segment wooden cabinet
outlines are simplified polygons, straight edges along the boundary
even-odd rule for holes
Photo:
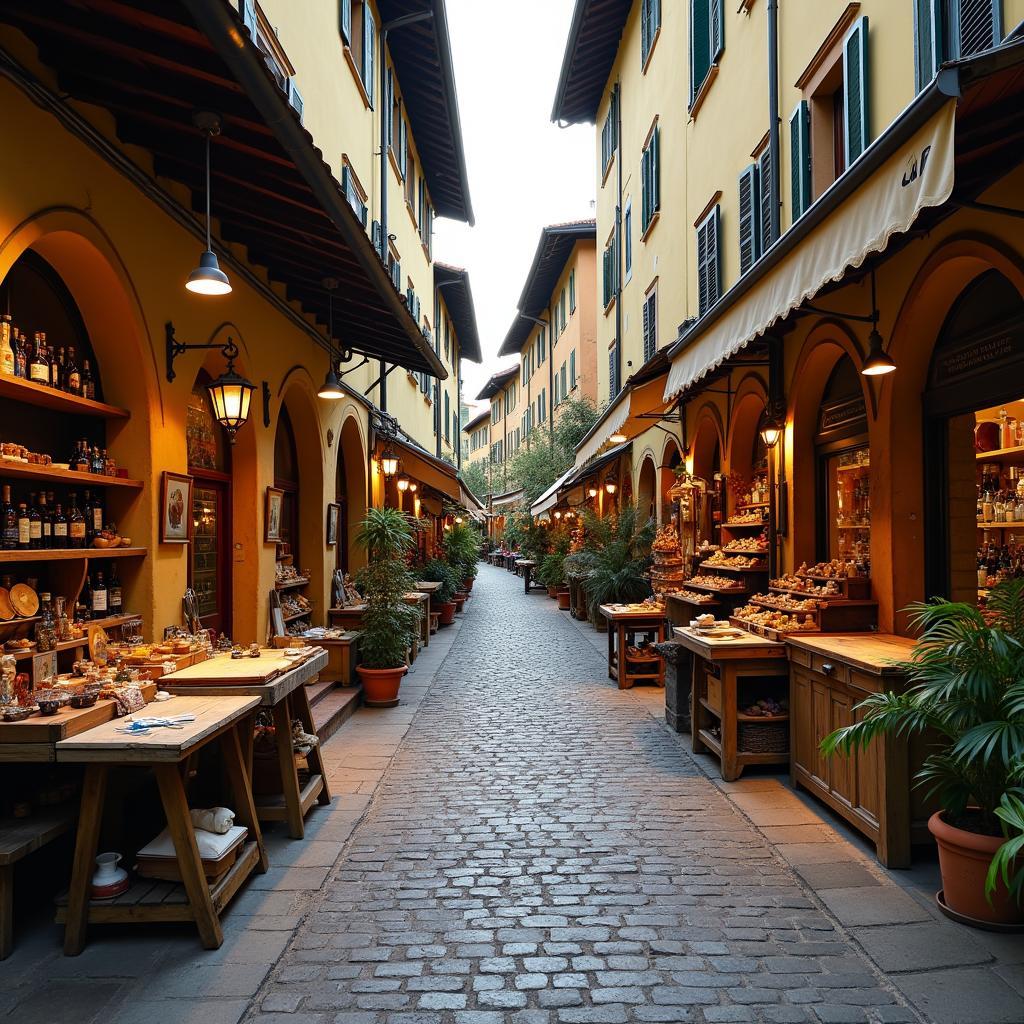
[[[909,658],[914,642],[905,638],[880,634],[840,634],[834,635],[789,637],[787,641],[790,663],[790,704],[793,723],[791,771],[793,783],[816,795],[875,843],[879,860],[889,867],[909,867],[911,837],[910,760],[906,744],[889,736],[878,739],[867,748],[845,756],[824,757],[819,750],[820,741],[831,732],[860,718],[855,706],[872,693],[901,688],[904,681],[891,662]]]

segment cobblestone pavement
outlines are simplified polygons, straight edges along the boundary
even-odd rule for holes
[[[614,1024],[627,1021],[762,1022],[900,1022],[921,1020],[721,790],[702,774],[677,738],[635,701],[610,685],[598,649],[543,596],[524,597],[518,579],[485,566],[462,630],[367,811],[319,898],[266,982],[249,1015],[261,1024],[296,1020],[337,1024]]]

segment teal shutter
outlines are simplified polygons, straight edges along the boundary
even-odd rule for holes
[[[709,38],[710,54],[709,65],[716,63],[724,49],[724,0],[709,0]]]
[[[403,180],[407,177],[408,167],[408,131],[405,117],[399,112],[399,166]]]
[[[690,0],[690,103],[692,104],[709,70],[711,61],[710,51],[709,0]]]
[[[740,274],[744,274],[753,266],[760,254],[759,235],[760,219],[758,215],[759,202],[758,197],[758,169],[756,164],[749,164],[739,176],[739,234]]]
[[[712,211],[698,227],[697,232],[698,307],[699,315],[703,316],[717,301],[721,293],[721,275],[719,238],[720,224],[720,208],[716,205]]]
[[[570,357],[569,362],[571,387],[575,388],[577,379],[576,366],[576,351],[574,348],[570,353]]]
[[[955,36],[953,53],[956,57],[961,58],[982,52],[993,47],[999,43],[1002,37],[1001,22],[1001,3],[997,0],[959,0],[956,4],[955,22],[953,29]]]
[[[759,213],[760,225],[759,223],[757,253],[758,257],[770,247],[775,240],[772,225],[772,204],[775,199],[772,194],[772,184],[771,159],[770,149],[766,148],[758,159],[758,177],[757,175]]]
[[[811,200],[811,168],[809,126],[809,107],[806,100],[800,100],[790,119],[791,166],[792,214],[793,224],[797,221],[809,207]]]
[[[645,299],[643,310],[643,358],[645,364],[654,356],[657,350],[656,315],[656,292],[651,292]]]
[[[386,83],[386,93],[382,115],[385,121],[385,136],[389,149],[392,145],[393,136],[394,98],[394,77],[393,72],[390,68],[387,70]]]
[[[375,37],[375,24],[368,4],[363,5],[363,51],[362,80],[372,108],[374,102],[374,95]]]
[[[339,26],[341,35],[346,45],[351,45],[352,37],[352,0],[339,0]]]
[[[300,123],[302,123],[303,109],[303,100],[300,92],[295,85],[294,78],[288,78],[288,99],[289,103],[299,116]]]
[[[915,0],[914,8],[915,48],[915,74],[916,88],[919,93],[932,80],[943,58],[945,47],[943,36],[944,19],[943,14],[944,0]]]
[[[660,126],[656,125],[653,131],[649,148],[651,152],[650,164],[651,216],[660,209]]]
[[[650,24],[650,0],[641,0],[641,53],[642,63],[645,63],[649,52],[652,32]]]
[[[845,162],[847,168],[861,155],[870,142],[869,123],[868,29],[868,17],[862,16],[856,21],[844,40],[843,48],[844,102],[845,128],[844,138]]]

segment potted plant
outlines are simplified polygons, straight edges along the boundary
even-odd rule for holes
[[[634,505],[625,505],[617,515],[594,523],[588,521],[587,532],[593,539],[586,563],[587,569],[583,583],[590,619],[601,632],[607,627],[606,619],[598,612],[602,604],[639,602],[651,594],[648,572],[651,546],[656,528],[650,519],[642,523]]]
[[[900,666],[910,684],[904,693],[874,693],[856,707],[862,720],[829,734],[820,745],[825,756],[849,752],[880,735],[924,735],[931,749],[915,777],[917,785],[927,785],[941,807],[927,824],[938,845],[943,889],[941,902],[957,919],[990,927],[1024,925],[1024,713],[1024,580],[1011,580],[992,588],[985,612],[970,605],[938,599],[910,606],[912,626],[923,630],[911,660]]]
[[[371,509],[360,526],[356,541],[367,551],[368,563],[356,576],[364,595],[366,606],[360,639],[357,672],[364,688],[364,701],[368,706],[396,706],[402,677],[407,670],[406,659],[411,637],[418,631],[418,610],[403,600],[405,594],[415,586],[405,558],[415,542],[406,515],[395,509]]]
[[[458,581],[456,571],[443,559],[435,558],[426,563],[421,574],[421,578],[426,581],[437,582],[441,584],[440,588],[435,592],[433,599],[440,614],[440,625],[450,625],[454,622],[454,618],[457,608],[454,598]]]
[[[468,595],[471,590],[478,571],[477,563],[480,555],[480,541],[478,533],[470,526],[464,523],[455,523],[445,534],[443,545],[445,560],[458,571],[460,588]]]

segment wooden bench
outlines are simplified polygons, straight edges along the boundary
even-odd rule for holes
[[[55,809],[50,809],[31,818],[0,820],[0,960],[5,959],[11,954],[13,947],[13,918],[14,864],[70,830],[77,818],[77,805]]]

